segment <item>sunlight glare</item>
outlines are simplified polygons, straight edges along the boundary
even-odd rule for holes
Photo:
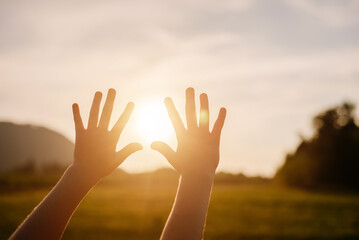
[[[170,121],[166,110],[164,104],[160,101],[156,102],[155,101],[147,103],[140,105],[137,114],[137,128],[141,136],[143,136],[147,141],[166,140],[173,131],[172,126]]]

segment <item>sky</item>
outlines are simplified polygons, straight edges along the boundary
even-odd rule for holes
[[[96,90],[106,92],[108,88],[115,88],[118,94],[112,124],[130,100],[136,104],[134,113],[119,142],[119,148],[133,141],[140,141],[144,146],[144,150],[130,157],[121,167],[130,172],[141,172],[169,166],[164,157],[149,148],[150,143],[155,137],[167,141],[175,149],[176,141],[162,102],[165,97],[171,96],[183,117],[184,111],[185,89],[194,86],[197,96],[204,91],[209,95],[211,124],[222,105],[228,110],[221,141],[221,160],[218,170],[235,173],[240,172],[250,175],[272,176],[283,163],[286,153],[294,151],[301,139],[300,134],[308,138],[313,134],[311,122],[312,117],[323,110],[349,100],[359,105],[359,1],[310,0],[246,0],[242,1],[232,0],[215,1],[211,0],[153,1],[116,1],[74,0],[52,1],[0,0],[0,120],[41,125],[60,132],[73,141],[74,131],[71,108],[73,102],[79,103],[85,123],[93,96]],[[169,133],[150,137],[139,126],[140,119],[148,109],[156,109],[153,128]]]

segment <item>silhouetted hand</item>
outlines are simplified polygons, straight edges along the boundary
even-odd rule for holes
[[[142,145],[138,143],[131,143],[118,152],[116,152],[116,146],[119,139],[120,135],[129,119],[135,105],[131,102],[127,104],[126,108],[110,132],[108,129],[113,107],[116,91],[113,89],[109,89],[106,101],[103,108],[101,116],[99,121],[99,110],[102,96],[102,92],[96,92],[90,112],[87,129],[84,128],[80,114],[78,105],[73,103],[73,111],[76,133],[73,168],[90,179],[96,182],[110,173],[118,167],[128,156],[137,151],[142,149]]]
[[[11,240],[26,239],[60,239],[73,213],[82,200],[94,185],[103,177],[109,174],[115,169],[131,154],[143,148],[139,143],[132,143],[128,145],[120,151],[116,153],[116,147],[119,137],[129,118],[134,107],[134,103],[129,103],[121,116],[110,132],[108,128],[111,116],[116,93],[114,89],[109,89],[100,120],[98,120],[100,103],[102,96],[101,92],[96,92],[91,109],[87,129],[85,129],[80,115],[78,104],[73,104],[73,112],[75,125],[76,135],[74,155],[74,161],[72,165],[68,167],[64,174],[53,189],[49,193],[16,230],[10,238]]]
[[[164,101],[170,118],[174,127],[178,142],[177,151],[172,150],[165,142],[153,142],[151,147],[165,156],[169,162],[179,173],[200,174],[214,174],[219,162],[219,152],[220,136],[226,114],[226,108],[221,108],[217,119],[211,132],[209,129],[209,117],[208,96],[204,93],[200,95],[200,109],[199,124],[197,124],[197,119],[195,107],[195,96],[193,87],[186,90],[186,108],[187,130],[185,127],[176,109],[171,98],[166,98]]]

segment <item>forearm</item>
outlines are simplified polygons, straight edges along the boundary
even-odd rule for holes
[[[202,238],[208,207],[214,177],[214,173],[212,174],[195,175],[191,174],[183,174],[181,177],[177,193],[176,199],[169,218],[167,222],[161,237],[162,240],[169,239],[177,239],[198,240]]]
[[[60,239],[68,222],[78,205],[95,183],[86,178],[75,168],[72,166],[67,169],[62,177],[56,185],[40,204],[39,204],[15,232],[10,239]]]

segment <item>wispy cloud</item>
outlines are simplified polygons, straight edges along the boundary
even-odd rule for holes
[[[298,132],[310,133],[310,120],[313,115],[324,108],[348,99],[359,102],[359,18],[357,1],[286,1],[282,0],[266,1],[163,1],[65,1],[49,2],[42,0],[24,1],[0,1],[0,8],[0,117],[9,120],[43,124],[60,131],[72,138],[73,134],[70,107],[72,102],[79,101],[85,115],[91,101],[91,94],[97,89],[104,90],[110,86],[119,89],[121,103],[117,115],[127,100],[140,101],[152,95],[158,97],[173,96],[182,110],[184,87],[192,86],[209,93],[215,112],[222,105],[229,109],[228,120],[224,131],[221,169],[229,171],[244,171],[249,174],[271,175],[282,161],[286,151],[293,149],[298,140]],[[146,149],[124,167],[132,171],[150,169],[164,165],[165,160]],[[134,131],[130,127],[123,141],[130,140]],[[152,159],[143,160],[145,155]]]

